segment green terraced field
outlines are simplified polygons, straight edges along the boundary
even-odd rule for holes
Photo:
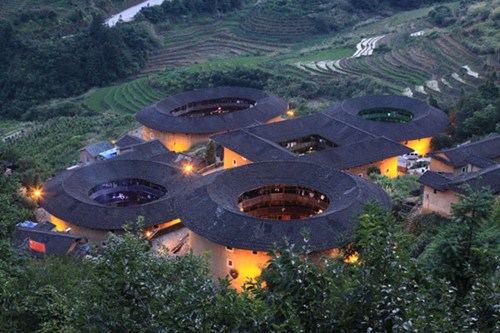
[[[139,110],[148,105],[164,97],[162,93],[149,85],[146,78],[141,78],[134,80],[119,84],[114,86],[101,88],[95,90],[87,95],[84,100],[85,104],[92,109],[101,112],[112,111],[117,113],[134,114]]]

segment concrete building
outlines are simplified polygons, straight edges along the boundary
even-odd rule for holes
[[[324,113],[336,119],[359,129],[363,130],[376,136],[384,136],[392,140],[403,144],[419,154],[423,156],[430,152],[430,142],[432,137],[447,130],[449,122],[448,116],[442,111],[418,100],[402,96],[384,95],[382,96],[368,96],[349,99],[337,104],[333,105],[324,111]]]
[[[176,209],[184,225],[190,229],[190,245],[195,255],[211,252],[211,269],[216,277],[231,276],[232,286],[239,289],[244,282],[259,275],[269,259],[267,254],[273,243],[280,243],[286,236],[292,244],[299,246],[304,245],[303,229],[309,230],[309,240],[307,244],[313,247],[313,256],[331,255],[339,253],[336,249],[340,243],[348,240],[357,224],[357,215],[361,212],[366,201],[375,200],[387,209],[391,207],[390,200],[386,193],[378,186],[366,180],[335,169],[297,161],[274,161],[276,162],[255,163],[225,170],[208,175],[190,185],[176,203]]]
[[[222,87],[218,88],[202,89],[179,94],[160,101],[137,112],[136,118],[144,127],[143,140],[150,140],[159,139],[170,151],[181,152],[186,151],[195,144],[207,142],[209,137],[214,134],[227,132],[257,124],[279,121],[288,108],[287,103],[280,98],[256,89],[233,87]]]

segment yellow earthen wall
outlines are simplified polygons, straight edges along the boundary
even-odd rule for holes
[[[243,284],[249,280],[261,276],[262,269],[266,267],[270,258],[265,251],[255,251],[234,248],[229,249],[225,246],[214,243],[190,231],[190,243],[192,251],[196,255],[201,255],[206,252],[210,252],[210,267],[215,279],[219,278],[223,278],[229,275],[232,268],[238,271],[238,277],[231,280],[231,287],[235,288],[237,291],[241,291]],[[321,258],[325,256],[333,257],[340,255],[337,249],[331,249],[319,252],[316,252],[311,255],[312,260],[319,263]],[[232,260],[232,267],[228,267],[228,260]]]
[[[145,141],[149,141],[157,139],[161,141],[169,150],[176,152],[183,152],[188,150],[194,145],[199,143],[208,142],[208,137],[213,134],[194,134],[176,133],[164,132],[148,128],[149,127],[144,126],[143,134],[143,138]]]
[[[204,134],[194,134],[178,133],[164,132],[149,128],[146,126],[144,126],[143,131],[143,138],[145,141],[149,141],[157,139],[161,141],[169,150],[176,152],[183,152],[189,150],[192,146],[200,143],[204,143],[208,142],[210,136],[217,134],[223,133],[225,132],[219,132]],[[270,119],[267,123],[271,123],[281,121],[284,119],[280,116]]]
[[[449,190],[442,192],[436,190],[435,193],[433,188],[424,185],[423,203],[422,208],[424,212],[432,213],[436,213],[445,216],[449,216],[451,213],[451,203],[456,203],[460,200],[456,196],[456,192],[451,191]]]
[[[432,137],[427,137],[429,138],[424,138],[413,140],[399,142],[402,144],[417,152],[419,153],[417,154],[424,156],[429,152],[431,151],[430,144]]]
[[[102,248],[105,244],[108,234],[108,230],[97,229],[93,229],[80,226],[69,223],[58,218],[50,214],[50,222],[56,225],[57,231],[63,232],[69,228],[70,228],[69,234],[76,235],[87,238],[90,243],[99,248]],[[122,230],[118,230],[113,233],[122,234],[123,232]]]
[[[434,158],[431,158],[430,165],[430,169],[431,171],[442,172],[446,172],[451,173],[454,171],[452,166],[451,166],[440,161]],[[444,157],[444,155],[442,154],[437,154],[441,157]]]
[[[233,151],[226,148],[224,148],[224,169],[228,169],[248,164],[252,163],[253,162],[245,158]]]
[[[347,169],[345,171],[358,176],[362,175],[361,176],[366,179],[369,179],[367,172],[369,167],[373,165],[380,169],[382,175],[386,175],[388,177],[393,178],[397,177],[397,155],[396,157],[392,157],[381,161],[377,161],[373,163]]]

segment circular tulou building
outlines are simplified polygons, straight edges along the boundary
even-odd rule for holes
[[[211,268],[216,277],[232,276],[232,287],[239,289],[248,278],[254,278],[260,275],[269,258],[267,254],[273,243],[279,243],[286,237],[296,245],[304,245],[302,231],[306,228],[309,232],[308,245],[312,246],[315,256],[336,254],[339,243],[347,239],[357,224],[357,216],[362,210],[365,203],[374,199],[387,209],[391,206],[389,197],[380,187],[361,178],[333,169],[302,162],[290,162],[254,163],[208,175],[190,185],[175,205],[184,225],[190,229],[190,244],[194,254],[199,255],[207,251],[211,252]]]
[[[144,127],[144,140],[150,140],[159,139],[169,150],[177,152],[187,151],[192,145],[208,141],[209,136],[258,124],[279,121],[288,108],[287,103],[280,98],[256,89],[237,87],[221,87],[196,90],[179,94],[157,102],[143,109],[137,113],[136,118]]]
[[[366,131],[377,136],[384,136],[390,139],[401,143],[418,152],[419,155],[425,155],[431,150],[430,143],[432,137],[446,130],[448,126],[449,122],[448,116],[442,111],[418,100],[403,96],[385,95],[383,96],[368,96],[350,99],[334,105],[325,110],[324,113],[350,125]]]
[[[184,174],[181,170],[168,164],[144,160],[110,160],[104,162],[100,162],[59,174],[49,180],[44,186],[40,204],[50,215],[51,222],[56,225],[58,231],[63,231],[85,237],[97,247],[106,247],[107,232],[124,233],[123,229],[126,224],[131,222],[133,227],[139,216],[144,217],[144,230],[146,238],[150,238],[159,232],[165,231],[180,222],[174,209],[173,198],[196,176]]]

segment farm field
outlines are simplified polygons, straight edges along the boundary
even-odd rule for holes
[[[485,59],[468,49],[464,42],[450,30],[434,27],[425,19],[432,7],[427,7],[386,17],[377,17],[358,24],[351,29],[337,34],[315,35],[305,38],[297,27],[304,26],[303,31],[308,32],[306,21],[297,20],[295,26],[291,26],[288,18],[272,21],[264,14],[251,12],[248,8],[219,20],[212,21],[205,17],[188,25],[177,24],[167,31],[158,31],[162,39],[162,47],[150,54],[147,65],[138,78],[106,88],[100,88],[88,93],[85,102],[91,109],[101,112],[108,111],[131,115],[141,108],[165,96],[160,90],[151,86],[148,79],[160,72],[181,69],[189,73],[232,70],[236,68],[259,69],[274,75],[284,75],[306,82],[314,82],[321,84],[326,80],[353,80],[368,78],[392,92],[426,100],[431,95],[438,99],[449,100],[456,97],[463,91],[472,90],[483,82],[491,68],[482,66]],[[459,1],[445,4],[454,10],[458,9]]]

